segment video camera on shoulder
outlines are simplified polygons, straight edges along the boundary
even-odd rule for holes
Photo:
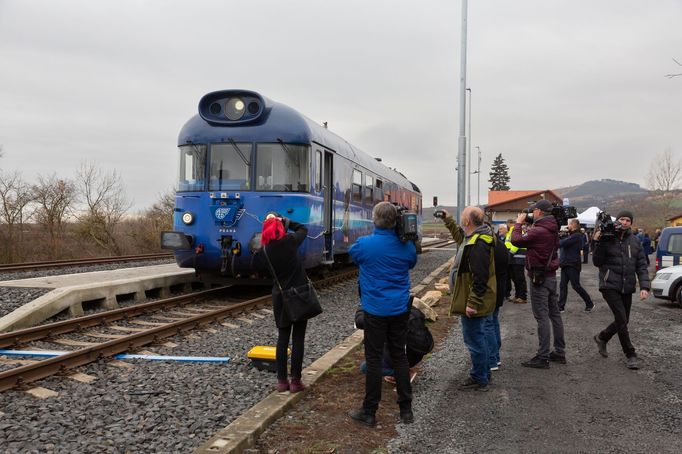
[[[396,232],[401,242],[414,241],[418,241],[418,223],[417,214],[411,211],[406,207],[397,203],[393,203],[397,210],[396,227],[395,225]]]
[[[610,241],[614,239],[617,233],[621,232],[623,227],[621,223],[617,220],[614,221],[612,217],[605,212],[599,212],[596,221],[595,225],[595,229],[601,231],[600,241]]]
[[[569,219],[577,217],[577,210],[575,206],[565,205],[560,205],[556,203],[552,203],[552,208],[550,213],[555,219],[559,227],[563,226],[568,224]],[[527,208],[522,211],[527,214],[525,222],[528,224],[532,224],[535,220],[532,214],[532,210],[529,208]]]

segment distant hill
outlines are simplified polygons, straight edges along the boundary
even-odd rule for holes
[[[649,195],[649,191],[639,186],[638,184],[609,179],[588,181],[576,186],[554,189],[554,191],[563,198],[568,198],[571,205],[575,206],[581,211],[591,206],[606,207],[624,199],[635,200],[645,198]]]

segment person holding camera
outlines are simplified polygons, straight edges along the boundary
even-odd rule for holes
[[[285,283],[284,288],[303,285],[309,280],[299,258],[298,249],[307,236],[308,230],[306,226],[273,213],[269,213],[263,223],[261,243],[267,261],[276,280]],[[278,337],[276,351],[277,381],[277,392],[284,392],[288,390],[293,393],[303,391],[305,387],[301,380],[302,366],[304,354],[304,345],[307,320],[294,321],[290,320],[283,306],[283,298],[279,286],[273,283],[272,296],[274,317],[278,331]],[[290,338],[292,346],[291,365],[291,381],[287,376],[288,347]],[[287,230],[291,230],[295,233],[287,234]]]
[[[515,227],[514,220],[508,220],[508,230],[505,239],[505,245],[509,251],[510,256],[509,261],[509,276],[508,281],[514,283],[514,299],[511,301],[515,304],[527,304],[527,287],[524,269],[526,258],[526,249],[512,244],[511,239],[512,233]],[[511,298],[511,285],[509,285],[506,290]],[[517,230],[522,233],[522,228]]]
[[[585,304],[585,311],[590,312],[594,308],[594,304],[586,290],[580,285],[581,261],[580,253],[583,246],[584,236],[580,229],[580,225],[578,219],[571,219],[568,223],[568,234],[564,237],[560,239],[560,265],[561,271],[560,290],[560,294],[558,303],[560,312],[564,312],[567,299],[568,289],[568,284],[570,281],[571,286],[579,295],[583,300]]]
[[[497,286],[494,248],[495,242],[493,230],[483,222],[484,214],[480,208],[469,206],[462,211],[460,225],[444,211],[444,221],[454,240],[459,245],[454,265],[456,271],[450,313],[461,315],[461,325],[464,342],[469,350],[472,364],[468,378],[458,388],[464,390],[487,391],[492,367],[491,356],[495,356],[491,333],[493,324],[492,315],[495,310]],[[496,357],[495,368],[500,360]]]
[[[627,368],[632,369],[638,369],[637,355],[629,337],[628,326],[633,295],[636,290],[636,280],[639,280],[640,292],[640,299],[644,300],[648,297],[650,286],[650,281],[644,252],[640,241],[631,231],[633,216],[630,211],[624,210],[618,213],[613,235],[609,232],[609,240],[605,239],[605,234],[600,227],[594,234],[595,247],[593,253],[593,264],[599,268],[599,289],[614,315],[614,321],[594,337],[599,353],[604,357],[608,356],[607,343],[617,333],[623,351],[627,359]]]
[[[376,425],[376,413],[381,397],[382,375],[382,361],[384,344],[388,350],[395,373],[400,414],[400,418],[403,423],[412,423],[414,419],[412,408],[412,393],[405,347],[410,311],[410,283],[409,270],[415,266],[417,260],[416,247],[412,241],[401,242],[395,230],[398,212],[395,206],[389,202],[380,202],[373,208],[373,220],[375,228],[373,234],[358,239],[349,250],[350,257],[359,267],[359,277],[360,297],[364,323],[364,348],[367,371],[365,382],[365,395],[362,407],[357,410],[352,410],[347,414],[354,420],[371,427]]]
[[[552,214],[553,204],[543,199],[532,205],[529,209],[533,223],[526,233],[522,235],[521,228],[530,214],[523,212],[518,215],[511,237],[511,241],[514,246],[527,248],[526,259],[526,268],[531,281],[530,292],[531,306],[538,328],[539,347],[536,356],[521,364],[525,367],[548,369],[550,361],[566,364],[564,332],[563,324],[557,301],[556,282],[556,271],[559,267],[558,248],[559,250],[558,222]],[[554,336],[554,351],[550,352],[551,331]]]

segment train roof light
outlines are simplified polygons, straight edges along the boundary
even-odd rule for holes
[[[245,90],[224,90],[207,94],[201,100],[199,104],[199,113],[202,118],[208,122],[215,125],[235,125],[258,121],[262,116],[266,107],[266,100],[256,92]]]
[[[239,98],[229,98],[225,104],[225,116],[230,120],[240,120],[244,116],[245,110],[245,104],[243,100]]]

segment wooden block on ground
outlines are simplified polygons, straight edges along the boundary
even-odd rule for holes
[[[98,378],[94,376],[81,373],[77,373],[69,375],[69,378],[84,383],[89,383],[97,379]]]
[[[51,397],[55,397],[59,395],[60,394],[56,392],[42,387],[36,387],[26,391],[26,393],[33,395],[33,396],[41,399],[45,399]]]

